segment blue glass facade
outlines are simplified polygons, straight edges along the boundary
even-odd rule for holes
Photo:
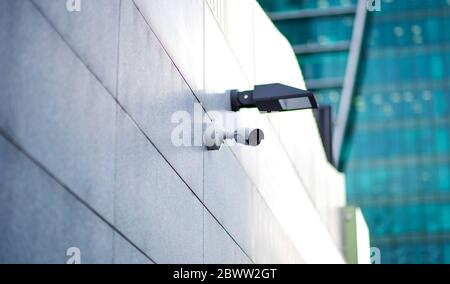
[[[450,141],[450,0],[422,0],[391,0],[382,2],[382,11],[368,13],[363,49],[347,132],[341,155],[341,165],[347,176],[348,202],[362,208],[370,229],[372,245],[381,248],[383,263],[450,263]],[[294,45],[313,43],[324,45],[351,39],[352,15],[341,15],[297,20],[283,20],[274,22]],[[330,78],[341,80],[345,75],[347,51],[341,51],[300,54],[299,59],[306,81]],[[331,7],[353,5],[355,1],[281,1],[260,1],[269,12],[299,9],[327,9]],[[317,89],[319,102],[337,107],[341,90],[339,86]],[[311,32],[300,32],[309,28]]]
[[[344,149],[343,156],[347,177],[349,202],[361,206],[371,230],[372,244],[381,248],[384,263],[450,263],[450,150],[449,146],[450,130],[450,99],[449,95],[450,61],[450,2],[445,0],[428,1],[395,1],[384,3],[382,12],[370,14],[359,74],[359,78],[347,143]]]

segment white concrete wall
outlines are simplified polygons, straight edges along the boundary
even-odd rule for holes
[[[343,263],[339,249],[340,231],[336,210],[345,203],[344,179],[326,161],[312,113],[308,111],[263,115],[254,110],[230,111],[228,91],[232,89],[252,89],[255,84],[278,82],[304,88],[303,79],[292,50],[254,0],[82,0],[81,12],[67,13],[65,0],[2,0],[0,4],[0,87],[2,102],[0,106],[0,162],[4,170],[0,172],[0,262],[66,262],[65,250],[70,246],[80,247],[83,262],[234,263]],[[194,103],[201,103],[211,117],[229,114],[240,126],[261,127],[267,138],[257,149],[236,145],[213,153],[200,147],[175,147],[170,141],[172,113],[183,110],[194,116]]]

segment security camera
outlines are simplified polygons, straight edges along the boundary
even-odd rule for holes
[[[223,144],[227,139],[233,140],[237,143],[242,144],[247,146],[251,146],[255,147],[261,144],[261,143],[264,138],[264,132],[260,129],[240,128],[234,131],[226,131],[215,127],[211,125],[207,127],[207,128],[204,134],[204,141],[208,150],[219,150]]]
[[[261,145],[260,144],[264,138],[264,132],[260,129],[241,128],[235,131],[234,131],[232,139],[233,139],[238,143],[245,145],[252,146],[257,147],[255,146]]]

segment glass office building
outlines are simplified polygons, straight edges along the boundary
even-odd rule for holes
[[[348,202],[362,207],[370,229],[372,245],[381,249],[382,263],[450,263],[450,81],[450,0],[422,0],[381,0],[382,11],[367,13],[363,42],[345,137],[340,153],[339,164],[347,175]],[[291,42],[299,53],[299,61],[309,88],[316,90],[320,104],[331,104],[338,109],[349,51],[354,17],[350,11],[357,1],[281,1],[259,0],[273,17],[275,23]],[[296,15],[309,15],[295,20],[295,11],[307,11]],[[318,13],[316,11],[330,11],[335,13]]]

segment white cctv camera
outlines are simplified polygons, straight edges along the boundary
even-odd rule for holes
[[[260,144],[264,138],[264,134],[262,130],[258,129],[241,128],[233,132],[232,135],[232,139],[233,139],[238,143],[245,145],[252,146],[257,147],[255,146],[261,145]]]
[[[225,140],[230,139],[240,144],[257,147],[261,143],[264,138],[264,132],[260,129],[240,128],[234,131],[226,131],[215,127],[211,125],[205,130],[204,136],[204,141],[208,150],[219,150],[225,141]]]

